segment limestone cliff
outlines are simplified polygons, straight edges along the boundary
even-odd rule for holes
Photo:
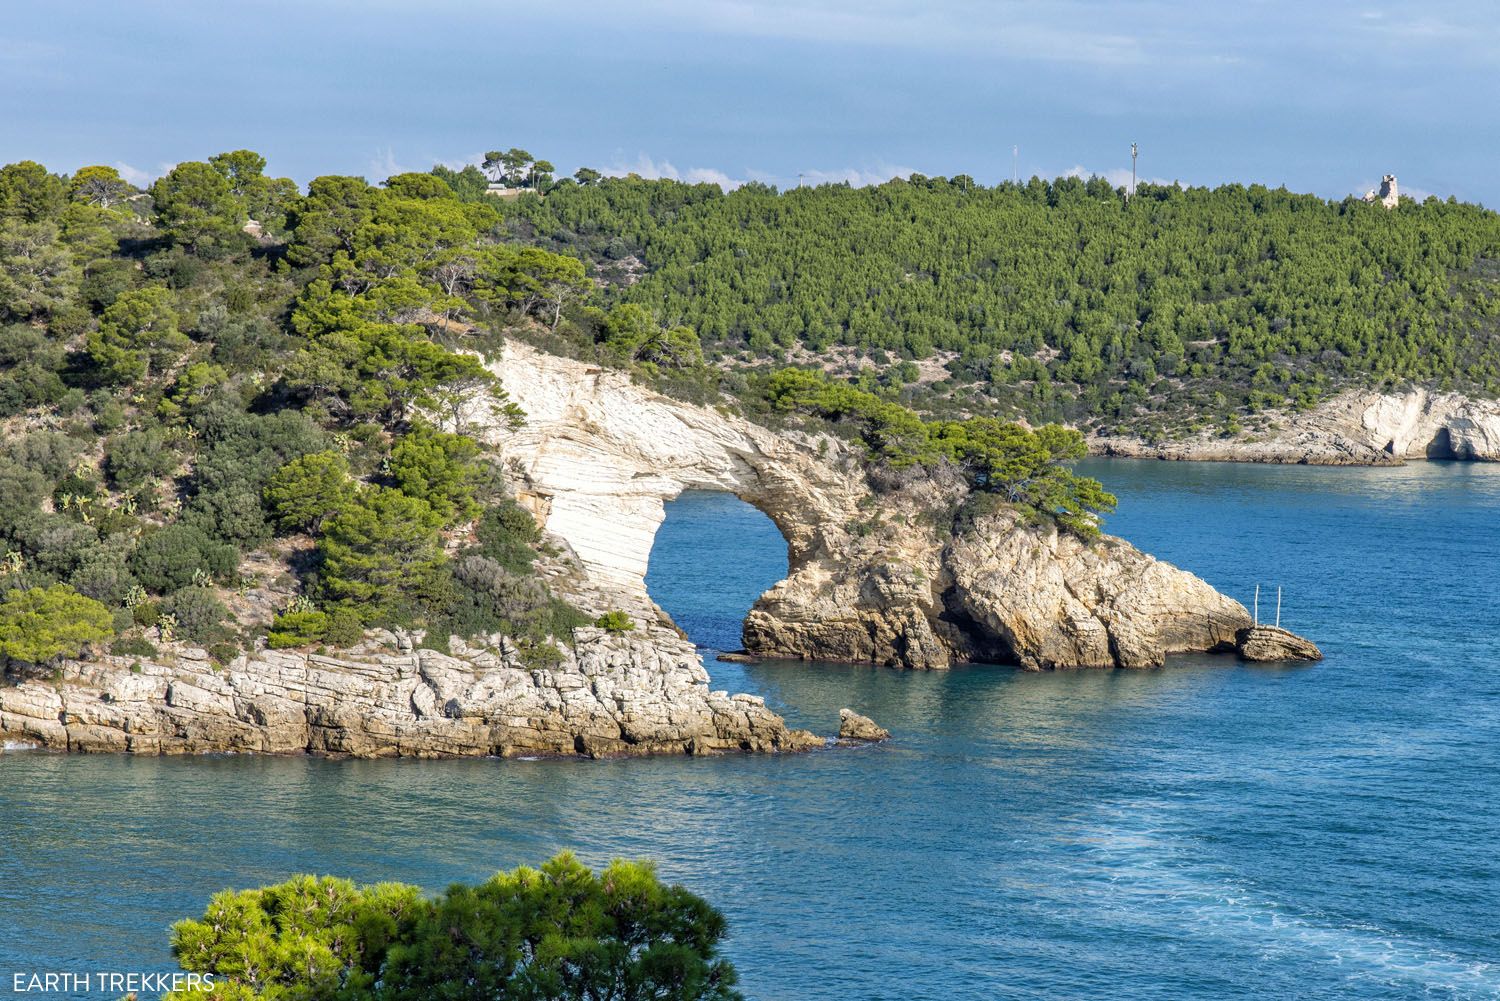
[[[1029,668],[1158,666],[1170,652],[1227,649],[1249,621],[1244,609],[1197,578],[1108,537],[1091,546],[1048,526],[1022,525],[1009,509],[960,518],[963,485],[940,474],[874,484],[851,447],[831,436],[769,430],[733,413],[679,402],[638,385],[625,373],[593,367],[512,342],[493,366],[528,420],[517,432],[494,419],[489,399],[474,400],[471,427],[502,460],[519,499],[536,515],[557,552],[538,564],[556,592],[592,614],[623,610],[636,626],[623,636],[582,628],[554,666],[533,669],[501,636],[445,655],[384,633],[335,656],[260,649],[216,670],[201,651],[177,646],[155,662],[106,657],[44,672],[10,669],[0,687],[0,739],[71,750],[320,752],[370,756],[699,753],[727,750],[797,750],[822,743],[810,733],[791,730],[756,697],[713,692],[698,653],[645,592],[644,576],[665,500],[693,488],[731,491],[770,516],[787,540],[790,575],[760,598],[744,624],[745,646],[759,654],[934,668],[962,660],[1008,661]]]
[[[504,640],[490,650],[458,646],[454,656],[412,647],[387,633],[335,656],[263,649],[216,669],[201,650],[178,648],[158,663],[114,657],[68,663],[56,674],[12,668],[0,689],[0,735],[6,742],[83,752],[120,751],[155,754],[218,752],[329,753],[361,757],[580,754],[590,756],[795,750],[823,743],[806,732],[792,731],[756,697],[713,692],[693,646],[670,629],[659,625],[619,637],[594,628],[579,630],[574,646],[557,666],[527,669]]]
[[[1170,653],[1233,647],[1235,631],[1251,623],[1245,609],[1190,574],[1151,558],[1116,538],[1087,545],[1048,526],[1026,526],[1005,510],[979,519],[956,535],[951,528],[964,489],[942,477],[919,476],[873,488],[852,449],[834,437],[772,432],[739,416],[671,400],[631,382],[624,373],[589,367],[512,343],[496,368],[529,420],[518,434],[494,427],[486,434],[519,483],[522,498],[578,556],[590,577],[647,608],[643,575],[665,500],[692,488],[728,490],[766,513],[788,539],[789,576],[759,599],[744,623],[744,646],[759,655],[864,662],[919,668],[943,667],[960,660],[1003,661],[1031,668],[1075,666],[1156,666]]]
[[[1090,449],[1098,454],[1169,459],[1334,465],[1385,465],[1420,459],[1500,460],[1500,401],[1472,399],[1461,395],[1416,389],[1401,393],[1383,394],[1371,391],[1347,391],[1305,413],[1275,418],[1266,431],[1227,438],[1201,436],[1158,444],[1127,438],[1096,436],[1090,439]]]

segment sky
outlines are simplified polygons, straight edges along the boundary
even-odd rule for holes
[[[1232,0],[594,0],[511,2],[468,0],[7,0],[0,9],[0,163],[32,158],[59,172],[105,162],[140,183],[182,161],[247,146],[268,156],[270,172],[304,182],[319,174],[361,174],[375,182],[397,172],[478,160],[486,150],[519,146],[569,172],[579,166],[722,183],[877,182],[892,176],[969,174],[986,184],[1021,175],[1100,174],[1119,184],[1129,177],[1131,141],[1138,142],[1141,179],[1206,185],[1256,182],[1338,198],[1376,186],[1383,173],[1397,173],[1404,192],[1500,205],[1500,25],[1491,0]]]

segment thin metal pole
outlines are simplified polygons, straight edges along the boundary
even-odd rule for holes
[[[1258,609],[1260,585],[1258,583],[1255,588],[1254,605],[1254,624],[1258,626]]]
[[[1282,588],[1278,585],[1277,592],[1276,621],[1276,627],[1280,628],[1279,624],[1280,620],[1281,608]]]
[[[1136,190],[1136,163],[1138,152],[1138,144],[1133,141],[1131,145],[1132,165],[1132,179],[1129,196],[1133,198]]]
[[[1013,145],[1013,184],[1018,184],[1018,145]]]

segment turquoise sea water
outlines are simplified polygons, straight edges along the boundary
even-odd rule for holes
[[[927,675],[839,665],[712,663],[715,687],[761,692],[795,723],[829,733],[843,704],[865,712],[897,733],[890,744],[797,756],[598,762],[366,762],[218,757],[176,760],[0,754],[0,997],[17,971],[167,969],[166,924],[201,910],[209,892],[312,871],[440,886],[572,848],[594,864],[614,855],[644,856],[723,907],[733,922],[729,948],[749,997],[768,999],[1206,998],[1474,998],[1500,995],[1500,466],[1429,464],[1394,470],[1337,470],[1111,461],[1088,464],[1122,499],[1109,528],[1248,602],[1254,583],[1285,587],[1284,624],[1318,640],[1329,657],[1314,667],[1249,667],[1224,658],[1182,658],[1160,671],[1029,674],[980,666]],[[671,505],[652,560],[651,591],[701,645],[735,648],[743,609],[784,571],[784,547],[767,520],[725,495],[688,495]]]

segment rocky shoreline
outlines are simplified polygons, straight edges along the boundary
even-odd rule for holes
[[[495,650],[465,648],[450,655],[410,646],[387,634],[332,656],[295,651],[257,650],[217,669],[202,650],[182,646],[158,662],[112,657],[66,663],[57,673],[12,669],[0,691],[0,737],[14,744],[69,751],[186,754],[218,752],[309,753],[362,757],[560,756],[611,757],[642,755],[797,751],[824,746],[823,738],[790,728],[757,697],[709,690],[707,676],[692,644],[661,627],[622,637],[591,628],[578,630],[575,646],[555,668],[524,667],[510,643],[501,640]]]
[[[967,510],[964,485],[939,473],[877,484],[848,444],[827,434],[777,433],[722,409],[686,404],[646,389],[622,374],[510,343],[495,367],[528,420],[519,432],[495,419],[490,399],[475,399],[472,423],[508,471],[518,499],[544,527],[550,554],[537,564],[555,592],[592,616],[618,611],[630,620],[629,632],[581,628],[546,667],[537,667],[501,635],[472,646],[452,639],[446,653],[422,648],[422,640],[375,632],[350,651],[322,652],[256,650],[218,668],[203,651],[175,644],[155,660],[102,657],[41,670],[11,665],[0,685],[0,740],[73,751],[314,753],[372,757],[692,754],[801,751],[826,744],[810,732],[791,729],[756,696],[714,691],[695,648],[648,595],[643,578],[665,501],[690,488],[730,491],[770,516],[788,543],[789,575],[759,599],[744,623],[744,647],[756,656],[845,661],[931,670],[964,661],[1014,664],[1029,670],[1070,667],[1158,667],[1173,653],[1247,651],[1239,638],[1253,624],[1245,608],[1192,575],[1107,536],[1092,543],[1022,519],[1013,509]],[[1317,648],[1287,643],[1276,656],[1303,656]]]
[[[1392,466],[1416,460],[1500,461],[1500,401],[1475,399],[1457,394],[1416,389],[1395,395],[1368,391],[1347,391],[1302,414],[1276,416],[1265,431],[1218,438],[1206,433],[1184,439],[1154,443],[1126,436],[1089,435],[1089,445],[1092,455],[1186,461],[1222,461],[1281,464]]]

